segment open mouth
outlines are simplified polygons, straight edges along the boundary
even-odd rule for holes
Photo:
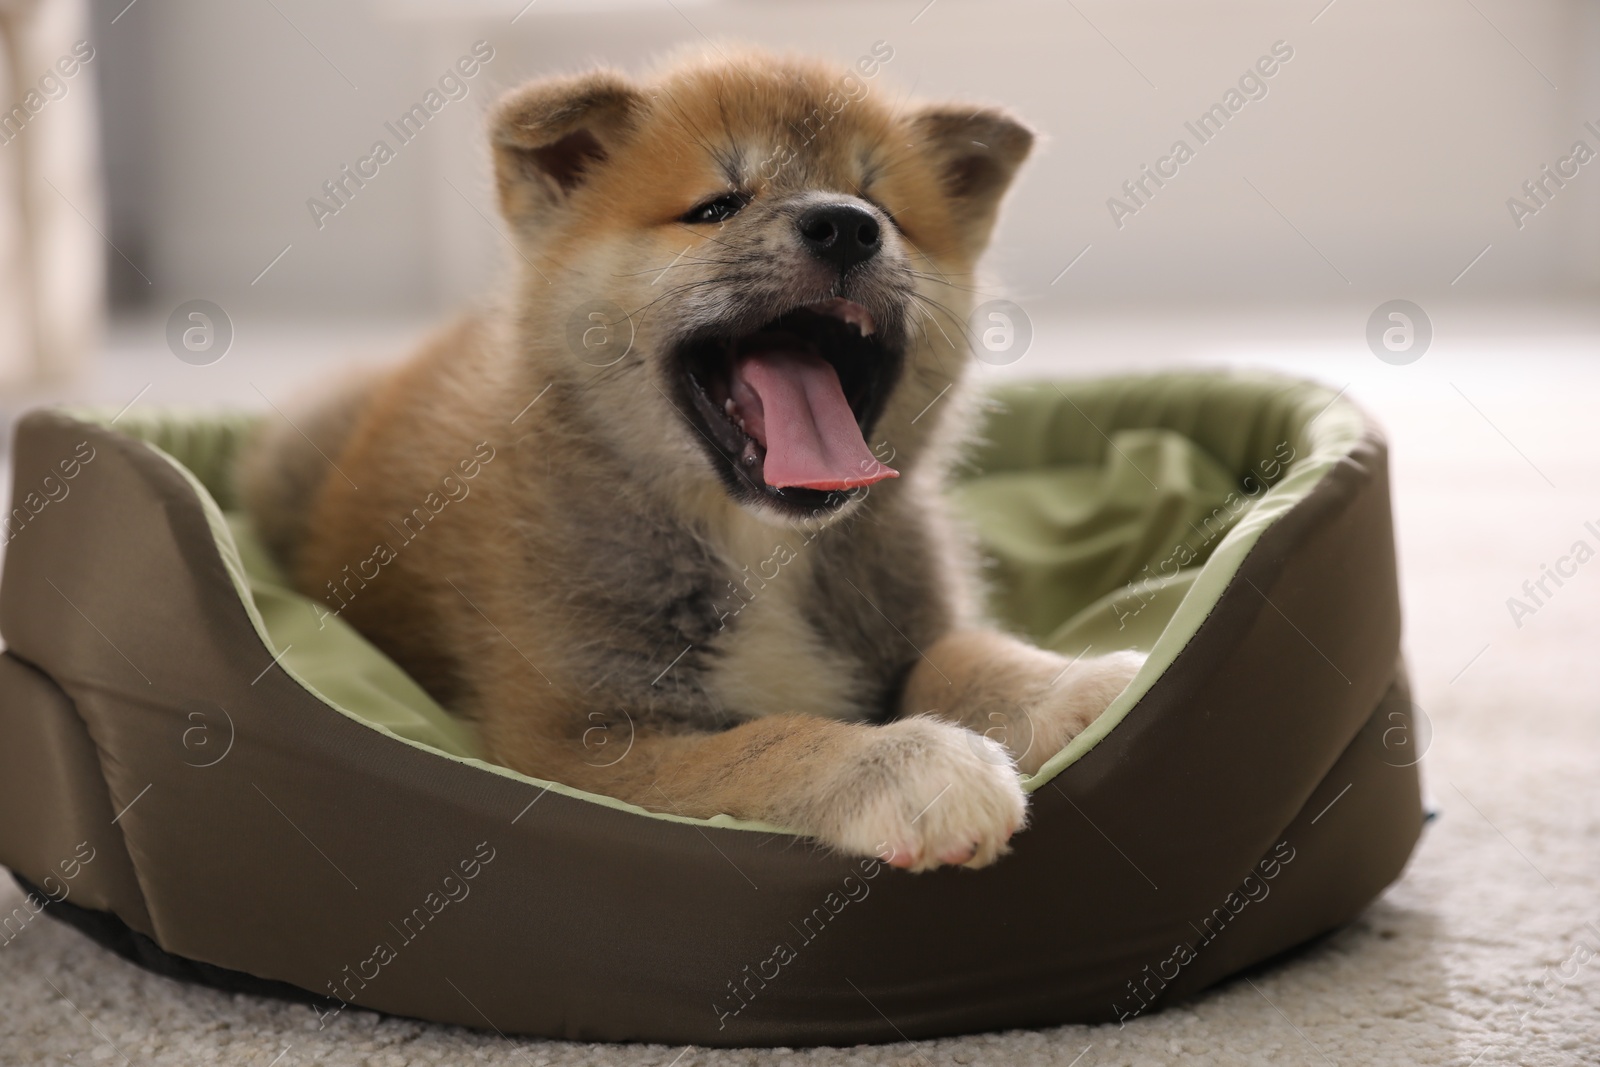
[[[900,352],[884,341],[871,314],[862,305],[843,298],[833,298],[793,310],[747,333],[701,335],[686,341],[678,350],[679,381],[702,435],[710,445],[723,478],[736,497],[757,494],[759,499],[789,511],[839,508],[849,497],[849,492],[898,475],[873,456],[865,441],[900,371]]]

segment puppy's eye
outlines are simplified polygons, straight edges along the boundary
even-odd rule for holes
[[[687,223],[716,223],[724,221],[738,213],[749,201],[748,197],[739,193],[728,193],[701,203],[681,217],[681,221]]]

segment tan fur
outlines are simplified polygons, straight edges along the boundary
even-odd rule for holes
[[[306,539],[309,514],[306,504],[328,474],[328,457],[340,454],[366,404],[373,384],[370,373],[357,371],[330,385],[325,399],[293,423],[280,419],[263,421],[255,439],[241,457],[237,480],[244,490],[246,508],[257,518],[257,529],[268,549],[292,567],[298,548]]]
[[[308,468],[302,436],[274,430],[241,469],[249,502],[293,566],[296,585],[354,624],[451,709],[476,722],[491,758],[522,771],[686,816],[726,813],[783,824],[848,852],[881,854],[903,867],[991,863],[1025,816],[1013,755],[1033,769],[1104,708],[1136,660],[1084,661],[1052,687],[1066,660],[980,628],[967,549],[944,515],[940,484],[966,433],[971,401],[963,384],[973,272],[1003,192],[1032,142],[1026,129],[994,109],[893,104],[885,88],[825,64],[755,53],[708,53],[638,83],[607,71],[531,84],[508,95],[489,116],[500,205],[516,245],[511,283],[495,304],[459,322],[364,396],[306,420],[330,427],[320,483],[273,473]],[[863,304],[902,342],[904,368],[868,440],[901,471],[833,512],[801,520],[730,492],[713,468],[703,435],[674,398],[670,350],[695,330],[737,319],[750,329],[787,309],[843,294]],[[795,213],[822,202],[860,205],[883,221],[882,251],[843,278],[797,244]],[[601,368],[570,343],[596,301],[624,310],[633,334],[627,357]],[[721,226],[678,222],[688,209],[733,187],[751,202]],[[997,698],[1023,708],[1032,748],[993,731],[986,711]]]

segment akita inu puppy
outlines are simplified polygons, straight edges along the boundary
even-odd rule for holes
[[[992,863],[1026,819],[1019,772],[1031,773],[1102,712],[1141,663],[1132,652],[1075,663],[983,625],[969,546],[947,519],[940,480],[960,448],[973,404],[964,385],[973,269],[1033,134],[991,107],[892,104],[851,69],[751,52],[711,52],[639,83],[607,70],[528,84],[499,101],[488,121],[499,202],[516,255],[500,301],[450,328],[399,370],[344,385],[304,414],[269,424],[242,461],[241,485],[261,530],[302,591],[329,604],[454,712],[475,724],[489,758],[532,775],[690,817],[725,813],[782,825],[836,848],[913,869]]]

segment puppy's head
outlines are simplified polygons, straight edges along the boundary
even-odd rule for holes
[[[638,83],[607,71],[528,84],[503,98],[490,116],[499,198],[520,256],[517,308],[524,347],[550,376],[575,376],[597,441],[650,482],[679,494],[713,491],[770,518],[824,520],[843,511],[862,489],[915,463],[922,442],[943,413],[921,416],[959,377],[965,362],[971,271],[991,232],[999,200],[1031,146],[1032,134],[1000,111],[958,106],[895,106],[876,75],[892,51],[881,44],[850,68],[742,51],[729,60],[718,50]]]

